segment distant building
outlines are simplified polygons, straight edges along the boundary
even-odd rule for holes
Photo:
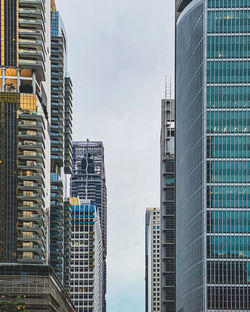
[[[162,120],[161,125],[161,208],[160,206],[161,212],[161,312],[175,312],[175,301],[176,297],[175,294],[176,288],[175,265],[176,258],[175,253],[176,234],[175,225],[175,145],[175,101],[172,99],[164,99],[162,102],[162,107],[161,116]]]
[[[103,302],[102,307],[104,312],[106,311],[106,265],[107,243],[107,199],[106,182],[104,158],[104,147],[102,142],[94,141],[85,141],[73,142],[73,165],[71,181],[71,196],[78,197],[82,200],[91,200],[97,207],[99,215],[103,247],[103,254],[104,260],[103,271],[104,269],[103,278],[103,296],[102,294]]]
[[[71,209],[72,219],[72,245],[71,274],[70,292],[71,298],[78,312],[103,312],[103,285],[104,263],[103,248],[100,224],[98,209],[90,200],[80,200],[70,198],[69,200],[72,205]]]
[[[156,312],[160,311],[160,208],[146,208],[145,225],[145,302],[146,312]]]

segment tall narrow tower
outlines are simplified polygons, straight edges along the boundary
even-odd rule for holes
[[[67,73],[67,38],[65,28],[63,24],[62,19],[59,13],[56,9],[55,2],[52,2],[51,17],[51,125],[50,129],[51,143],[51,202],[50,225],[50,263],[55,271],[60,280],[64,283],[64,274],[65,260],[64,239],[68,226],[69,221],[65,219],[65,210],[68,206],[64,201],[66,188],[65,181],[65,175],[71,173],[72,167],[72,85],[71,80]]]
[[[161,205],[160,209],[161,221],[161,251],[160,255],[161,259],[161,295],[160,293],[161,301],[161,312],[175,312],[175,288],[176,284],[175,273],[175,248],[176,250],[175,241],[176,232],[175,227],[175,151],[175,101],[172,99],[164,99],[162,102],[161,119],[162,117],[161,128]]]

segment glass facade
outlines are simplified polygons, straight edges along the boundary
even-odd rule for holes
[[[249,168],[250,164],[249,159],[250,143],[248,135],[249,131],[250,117],[248,109],[249,103],[248,97],[250,77],[249,64],[249,48],[250,14],[248,1],[208,1],[207,18],[207,84],[209,91],[207,98],[207,309],[238,310],[246,311],[250,309],[250,293],[248,288],[250,271],[250,241],[249,237],[250,229],[250,216],[248,209],[250,202]]]
[[[177,23],[177,165],[177,247],[179,254],[177,261],[177,278],[182,273],[183,279],[177,288],[177,311],[250,311],[250,305],[250,257],[250,238],[250,215],[248,209],[250,205],[250,173],[249,100],[249,85],[250,81],[249,62],[249,34],[250,4],[249,0],[206,0],[201,3],[201,16],[195,16],[193,12],[199,5],[199,1],[193,0],[181,13]],[[188,97],[190,91],[185,88],[184,81],[195,81],[193,72],[198,73],[201,67],[200,83],[203,87],[199,101],[199,109],[203,110],[199,116],[197,109],[192,111],[192,116],[185,112],[200,95],[200,87],[196,84],[196,92],[192,92],[193,100]],[[203,252],[200,261],[200,267],[193,276],[186,276],[185,264],[181,268],[181,263],[188,263],[187,270],[194,271],[195,264],[188,260],[201,254],[201,248],[191,249],[192,245],[202,239]],[[192,141],[198,132],[202,138],[202,144],[199,148],[200,158],[193,154],[198,141]],[[201,56],[202,66],[196,57],[196,65],[193,60],[198,49],[197,41],[202,42],[203,50]],[[196,297],[193,291],[193,281],[199,277],[201,282],[196,288],[201,290],[200,296]],[[203,39],[196,36],[195,30],[201,21],[203,27],[202,33]],[[196,209],[196,215],[190,213],[195,207],[195,196],[200,197],[200,202]],[[201,191],[194,187],[197,182],[188,180],[190,176],[200,181]],[[194,173],[200,165],[200,161],[204,162],[201,170],[195,178]],[[192,256],[185,252],[185,244],[192,252]],[[196,122],[202,127],[196,126],[196,134],[193,130]],[[192,162],[185,156],[193,155]],[[192,34],[184,39],[183,35],[188,33]],[[200,212],[203,218],[196,218]],[[192,13],[192,21],[187,17]],[[189,214],[189,219],[185,219],[185,214]],[[193,64],[194,68],[189,68],[189,64]],[[186,46],[181,42],[186,40]],[[199,305],[202,297],[203,303]],[[188,75],[184,75],[188,69]],[[189,298],[184,297],[189,294]]]

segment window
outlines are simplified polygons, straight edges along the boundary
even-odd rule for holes
[[[33,257],[33,252],[23,252],[23,259],[32,259]]]

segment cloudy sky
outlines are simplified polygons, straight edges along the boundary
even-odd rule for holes
[[[105,157],[108,193],[108,292],[107,296],[108,312],[144,312],[144,223],[145,207],[159,206],[159,164],[160,114],[161,100],[164,96],[164,84],[165,76],[173,76],[174,60],[174,0],[57,0],[57,7],[62,15],[67,32],[69,59],[69,71],[73,79],[74,91],[74,140],[103,140],[105,147]]]

